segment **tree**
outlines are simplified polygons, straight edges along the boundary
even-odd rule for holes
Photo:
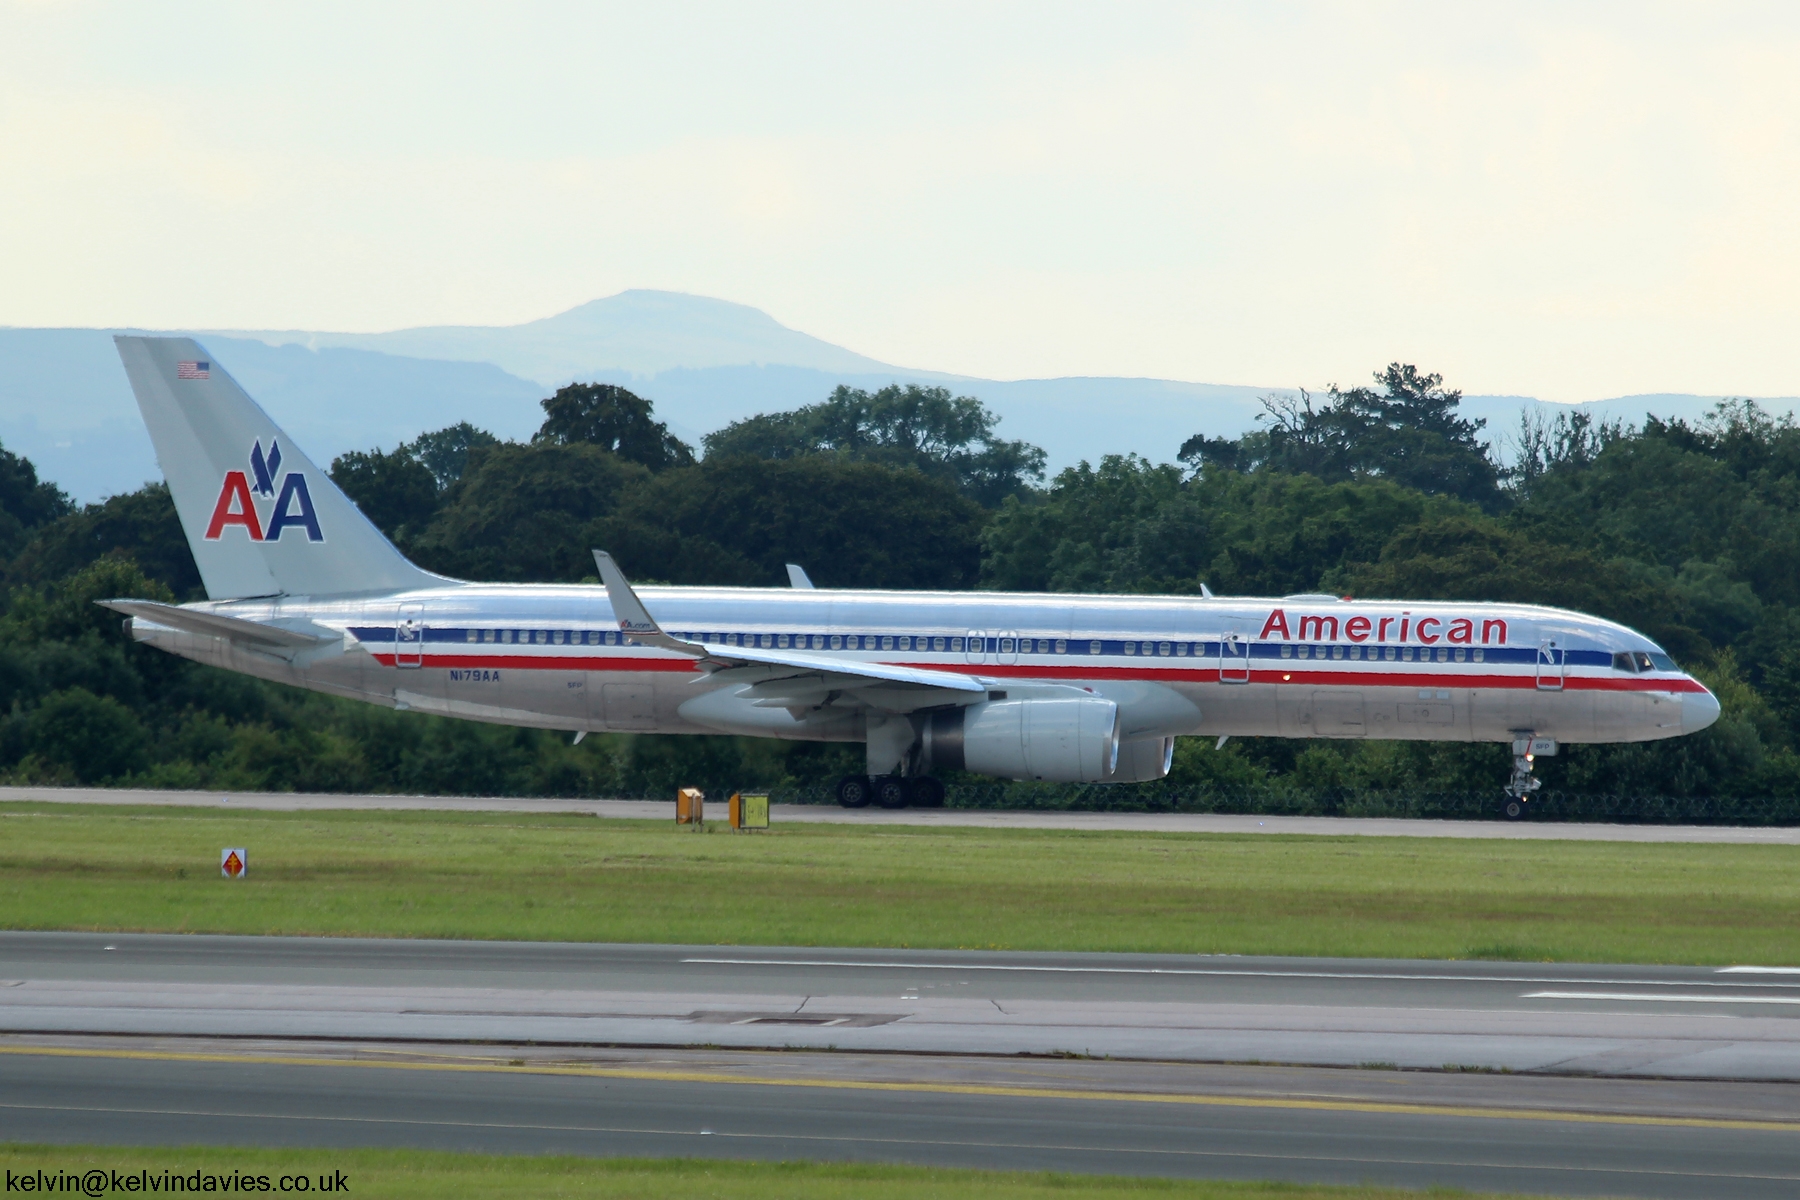
[[[1315,476],[1330,483],[1355,478],[1381,478],[1430,494],[1454,496],[1492,511],[1500,507],[1499,470],[1479,436],[1485,422],[1458,417],[1461,392],[1443,389],[1441,375],[1420,373],[1413,365],[1393,363],[1373,377],[1380,390],[1364,387],[1342,390],[1333,384],[1326,403],[1316,406],[1311,395],[1301,388],[1297,397],[1271,395],[1263,398],[1265,428],[1236,441],[1195,436],[1182,445],[1178,456],[1199,471],[1203,463],[1219,470],[1263,470]]]
[[[826,454],[913,470],[948,481],[985,508],[997,506],[1006,496],[1020,494],[1043,477],[1045,456],[1039,447],[994,436],[1000,419],[973,396],[953,397],[946,388],[894,384],[873,393],[840,384],[826,401],[788,412],[760,415],[739,421],[702,439],[709,459],[739,456],[779,460]]]
[[[663,473],[625,496],[612,526],[620,561],[627,568],[669,582],[785,586],[785,562],[801,563],[820,587],[964,590],[975,585],[980,568],[980,532],[986,513],[948,482],[910,470],[828,456],[772,461],[709,457],[696,467]]]
[[[646,481],[649,470],[586,441],[564,444],[541,442],[528,445],[501,443],[476,453],[465,475],[448,492],[433,522],[414,540],[410,550],[421,566],[466,578],[497,581],[578,581],[594,572],[591,548],[603,544],[604,527],[596,523],[616,510],[622,494]]]
[[[5,571],[10,584],[43,585],[71,575],[103,556],[132,559],[145,575],[167,587],[175,597],[185,600],[203,596],[198,570],[166,484],[159,482],[86,506],[41,526]]]
[[[333,460],[329,474],[335,483],[384,534],[397,543],[403,543],[430,523],[439,502],[438,482],[431,469],[419,460],[408,446],[402,445],[391,451],[348,452]]]
[[[32,531],[72,511],[73,507],[66,494],[50,482],[39,480],[35,466],[31,461],[0,447],[0,555],[10,557],[17,552]]]
[[[562,388],[541,403],[547,415],[533,442],[551,445],[592,444],[654,471],[691,464],[694,460],[692,448],[672,435],[664,423],[653,421],[653,404],[617,385],[573,383]]]
[[[492,434],[465,421],[442,429],[425,433],[404,447],[433,474],[440,494],[461,478],[466,469],[471,451],[478,447],[498,445],[498,439]]]

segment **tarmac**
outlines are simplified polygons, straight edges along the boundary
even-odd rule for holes
[[[518,1153],[832,1159],[1145,1175],[1456,1187],[1565,1195],[1782,1198],[1800,1192],[1800,973],[1789,970],[1231,957],[613,945],[0,932],[0,1116],[10,1140],[53,1143],[398,1146]]]
[[[1761,827],[1269,816],[1222,814],[1042,811],[967,809],[847,810],[836,806],[772,804],[770,822],[1179,833],[1480,838],[1718,844],[1800,845],[1800,827]],[[612,819],[673,820],[674,802],[670,801],[232,792],[38,787],[0,787],[0,801],[93,805],[223,807],[271,811],[428,811],[574,813]],[[724,819],[722,804],[715,819]]]

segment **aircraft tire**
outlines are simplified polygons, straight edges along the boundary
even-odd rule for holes
[[[882,777],[875,781],[874,790],[876,804],[885,809],[895,810],[905,808],[912,799],[910,781],[900,776],[891,775]]]
[[[1527,815],[1525,802],[1515,797],[1508,797],[1503,804],[1502,811],[1506,819],[1510,821],[1516,821],[1523,820]]]
[[[839,804],[846,808],[862,808],[867,806],[873,797],[871,783],[867,776],[851,775],[843,778],[836,787],[836,793]]]
[[[945,788],[941,781],[929,776],[920,776],[912,780],[912,803],[914,807],[925,808],[943,808],[945,801]]]

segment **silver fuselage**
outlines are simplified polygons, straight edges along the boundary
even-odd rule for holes
[[[1630,628],[1578,613],[1544,607],[1450,603],[993,593],[647,587],[638,592],[666,631],[711,644],[787,647],[971,676],[992,689],[1077,688],[1117,702],[1122,738],[1204,735],[1510,741],[1522,731],[1568,743],[1644,741],[1694,732],[1717,719],[1718,703],[1700,683],[1678,670],[1621,670],[1616,655],[1659,650]],[[322,601],[300,596],[197,604],[193,609],[341,635],[299,653],[283,655],[134,618],[134,637],[160,648],[225,669],[388,706],[494,723],[564,730],[683,734],[734,733],[802,740],[864,741],[869,697],[835,712],[828,698],[809,712],[751,703],[744,683],[714,677],[689,655],[628,643],[601,586],[448,584],[442,587]],[[894,695],[891,712],[916,711],[944,699],[916,689]]]

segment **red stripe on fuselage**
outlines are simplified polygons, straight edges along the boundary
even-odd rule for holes
[[[1271,670],[1252,669],[1249,683],[1300,686],[1540,690],[1535,674],[1441,673],[1422,671]],[[900,662],[881,664],[939,671],[955,675],[1065,683],[1087,680],[1220,684],[1218,668],[1142,667],[1123,665],[1050,667],[1033,664],[957,664]],[[436,668],[693,673],[698,670],[695,660],[639,656],[425,654],[422,666]],[[1704,692],[1702,685],[1690,678],[1659,678],[1570,675],[1564,676],[1562,690],[1689,693]],[[373,655],[383,666],[395,666],[394,654]]]

